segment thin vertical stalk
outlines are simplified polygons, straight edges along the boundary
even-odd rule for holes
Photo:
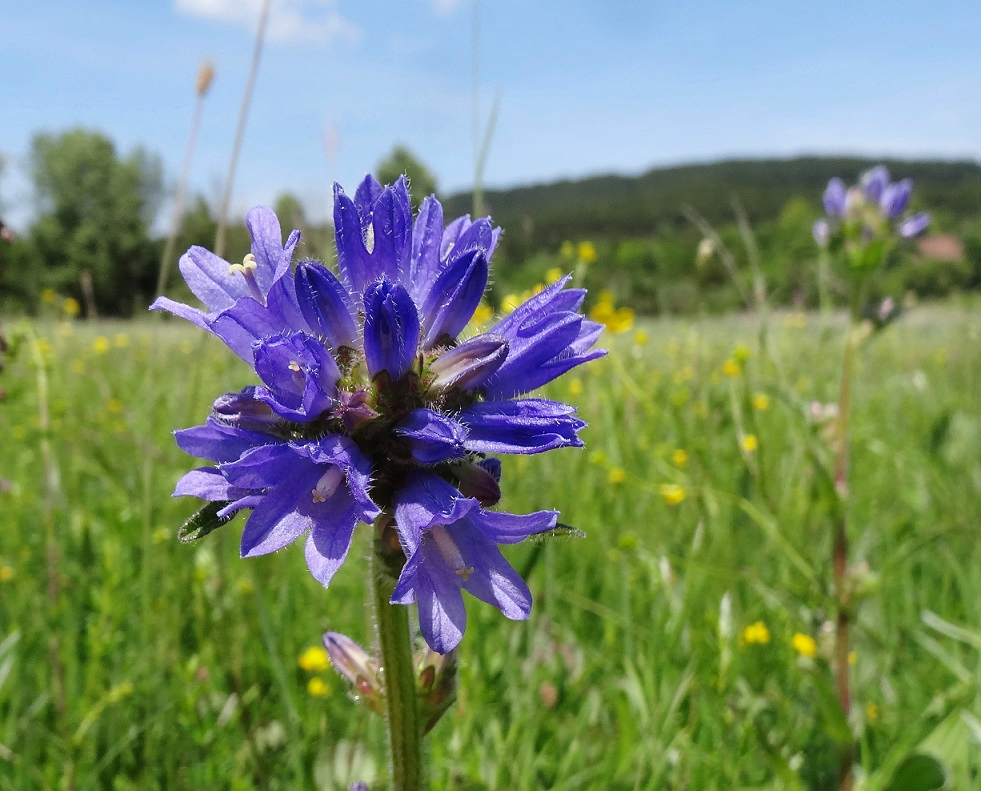
[[[854,372],[854,354],[863,290],[862,280],[853,282],[850,304],[850,319],[844,346],[836,428],[836,442],[834,466],[834,484],[840,503],[834,525],[832,557],[835,597],[837,609],[833,666],[841,711],[847,722],[851,711],[850,669],[849,665],[851,605],[847,575],[848,553],[849,484],[848,479],[850,442],[849,430]],[[853,786],[854,743],[850,740],[843,750],[839,765],[839,786],[842,791],[850,791]]]
[[[204,98],[210,83],[210,76],[207,76],[210,64],[205,64],[199,74],[199,80],[192,122],[174,202],[174,209],[167,241],[160,263],[156,292],[159,296],[164,293],[178,234],[182,223],[188,178],[203,109]]]
[[[390,554],[385,550],[384,527],[391,519],[382,515],[378,524],[380,536],[376,538],[370,564],[370,581],[374,600],[376,634],[381,656],[382,673],[385,687],[385,706],[392,791],[419,791],[425,787],[422,760],[423,732],[417,704],[413,650],[408,607],[389,604],[396,580],[392,573]]]
[[[45,541],[47,596],[47,606],[51,617],[58,618],[60,613],[60,557],[55,530],[55,509],[60,490],[60,477],[50,438],[49,384],[46,361],[40,345],[33,331],[28,329],[35,371],[38,401],[38,419],[40,434],[40,449],[43,467],[43,489],[44,497],[43,516],[45,531]],[[66,681],[59,637],[61,631],[56,625],[51,630],[48,647],[52,676],[52,690],[58,717],[59,731],[65,747],[63,787],[69,791],[75,789],[75,771],[68,719]]]
[[[214,253],[220,258],[224,256],[225,236],[228,210],[237,162],[246,124],[251,99],[258,72],[267,20],[272,0],[264,0],[257,31],[250,71],[242,103],[222,199],[219,212]]]

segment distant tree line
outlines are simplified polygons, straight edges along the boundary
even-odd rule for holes
[[[585,271],[589,287],[613,289],[618,301],[645,313],[711,311],[740,308],[740,298],[718,249],[707,250],[693,216],[711,226],[747,281],[749,256],[757,254],[774,301],[812,303],[815,297],[813,221],[821,212],[821,195],[830,176],[839,175],[849,182],[880,160],[832,157],[804,157],[786,160],[742,160],[654,169],[638,177],[607,176],[506,190],[487,190],[483,196],[496,222],[505,228],[495,265],[492,301],[535,286],[550,267],[572,269],[576,263],[562,254],[564,242],[592,241],[599,259]],[[142,313],[153,299],[164,241],[153,233],[153,223],[166,192],[160,159],[140,148],[124,156],[103,133],[77,129],[59,134],[38,134],[33,140],[28,164],[35,194],[34,221],[26,233],[0,245],[0,305],[6,311],[35,311],[45,288],[74,299],[88,315],[125,316]],[[895,176],[915,179],[914,207],[932,212],[932,231],[949,233],[961,242],[965,253],[959,260],[932,261],[907,249],[896,258],[878,288],[891,293],[913,290],[928,296],[981,286],[981,166],[971,161],[884,161]],[[299,198],[286,191],[273,205],[285,227],[303,230],[302,257],[333,261],[332,231],[326,219],[311,222]],[[385,183],[407,173],[416,203],[437,188],[431,172],[406,148],[398,145],[375,171]],[[200,194],[189,200],[175,249],[182,251],[193,244],[212,247],[216,224],[210,203]],[[242,223],[230,225],[227,248],[230,261],[248,253],[249,238]],[[447,218],[468,212],[473,201],[469,194],[442,196]],[[173,296],[186,297],[185,286],[175,274],[168,287]],[[739,212],[747,219],[752,238],[736,222]]]

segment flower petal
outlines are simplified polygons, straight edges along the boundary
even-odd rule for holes
[[[437,567],[431,568],[421,563],[416,574],[414,590],[418,611],[420,630],[428,645],[435,651],[444,654],[454,649],[460,642],[466,627],[467,616],[459,583],[453,577],[452,571],[445,567]]]
[[[187,473],[177,482],[173,495],[174,497],[183,496],[194,496],[209,501],[232,501],[247,495],[248,491],[231,485],[215,467],[201,467]]]
[[[482,297],[487,285],[489,274],[488,261],[481,250],[472,250],[459,257],[439,274],[428,294],[422,309],[423,321],[422,327],[424,335],[423,347],[430,350],[445,337],[453,339],[466,327]]]
[[[433,196],[428,196],[422,200],[413,228],[411,252],[407,277],[405,284],[417,305],[422,305],[433,283],[438,275],[440,260],[440,247],[443,230],[443,213],[441,203]]]
[[[460,421],[469,429],[464,445],[468,451],[487,453],[510,453],[533,454],[561,447],[581,447],[582,443],[577,434],[585,426],[584,422],[574,417],[575,409],[565,404],[544,399],[524,399],[520,400],[488,401],[476,404],[460,413]]]
[[[838,177],[834,177],[829,182],[823,196],[823,203],[826,214],[830,216],[836,216],[843,217],[845,213],[845,206],[847,190],[843,181]]]
[[[910,217],[901,223],[899,227],[899,233],[904,238],[911,238],[925,231],[929,224],[929,214],[925,212],[921,212]]]
[[[428,409],[420,408],[413,411],[395,427],[395,434],[407,439],[413,459],[422,464],[430,465],[460,457],[465,454],[464,441],[467,436],[467,429],[457,421]]]
[[[431,385],[439,390],[445,390],[456,387],[462,390],[469,390],[483,386],[504,362],[508,354],[509,344],[505,338],[491,334],[482,334],[444,352],[430,364],[430,369],[436,376]]]
[[[305,556],[310,573],[326,588],[329,584],[330,580],[343,563],[349,551],[352,542],[353,532],[359,517],[357,505],[346,487],[341,486],[329,499],[322,503],[309,504],[305,503],[304,508],[309,509],[314,520],[313,526],[305,547]]]
[[[298,265],[296,271],[296,292],[300,310],[305,320],[313,332],[322,336],[330,347],[336,350],[343,346],[354,346],[358,335],[357,329],[349,302],[348,292],[334,275],[325,267],[312,261],[305,261]]]
[[[912,180],[907,178],[896,183],[887,185],[883,191],[880,200],[880,205],[886,217],[892,219],[898,217],[905,209],[911,194],[912,188]]]
[[[364,324],[364,350],[369,373],[373,377],[386,370],[394,380],[400,379],[411,367],[415,360],[418,347],[420,327],[417,310],[407,291],[400,285],[393,285],[385,280],[369,287],[364,294],[365,317]]]

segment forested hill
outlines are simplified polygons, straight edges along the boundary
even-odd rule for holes
[[[876,160],[853,157],[800,157],[791,159],[745,159],[657,168],[635,177],[611,175],[485,192],[485,203],[497,223],[508,229],[523,228],[532,247],[555,245],[567,238],[639,236],[648,234],[665,224],[684,223],[680,207],[690,205],[714,224],[732,221],[731,198],[738,197],[753,224],[775,219],[790,199],[796,196],[806,197],[818,210],[821,195],[830,177],[838,175],[851,184],[864,170],[883,162],[895,179],[909,176],[915,182],[914,205],[955,221],[981,216],[981,164],[969,161]],[[470,211],[472,198],[469,194],[458,194],[445,201],[447,217]]]

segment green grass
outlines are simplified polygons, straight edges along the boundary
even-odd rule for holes
[[[428,739],[435,789],[712,789],[833,788],[840,717],[836,712],[824,624],[832,613],[829,502],[818,471],[827,449],[804,417],[810,400],[836,400],[842,326],[826,330],[811,316],[803,327],[778,319],[772,334],[772,358],[757,348],[755,323],[740,318],[645,324],[646,344],[629,334],[610,339],[611,356],[554,384],[548,393],[579,405],[587,448],[505,460],[504,507],[519,512],[551,506],[588,535],[508,550],[516,567],[528,566],[536,605],[529,623],[514,623],[474,601],[462,649],[459,700]],[[377,717],[351,703],[339,677],[322,674],[330,693],[314,698],[296,658],[329,628],[369,642],[364,589],[365,535],[327,592],[309,576],[298,548],[246,562],[237,557],[242,517],[195,545],[178,544],[175,531],[196,505],[169,497],[175,480],[194,464],[173,444],[172,430],[201,423],[215,395],[251,383],[247,367],[212,338],[173,323],[38,325],[48,396],[43,398],[28,338],[0,377],[8,396],[0,408],[0,580],[0,789],[333,789],[384,776],[384,733]],[[854,723],[869,788],[882,787],[897,763],[913,748],[943,757],[951,771],[951,789],[981,784],[981,337],[976,309],[950,306],[915,310],[862,347],[854,407],[851,534],[853,562],[869,564],[854,640]],[[818,656],[802,660],[789,643],[796,631],[816,638]],[[720,369],[741,343],[749,353],[740,375],[727,377]],[[770,632],[766,644],[743,643],[742,629],[760,620]],[[684,487],[681,504],[665,502],[662,484]],[[747,433],[759,438],[753,453],[739,447]],[[757,393],[770,396],[767,410],[753,407]],[[40,401],[51,411],[45,430]]]

